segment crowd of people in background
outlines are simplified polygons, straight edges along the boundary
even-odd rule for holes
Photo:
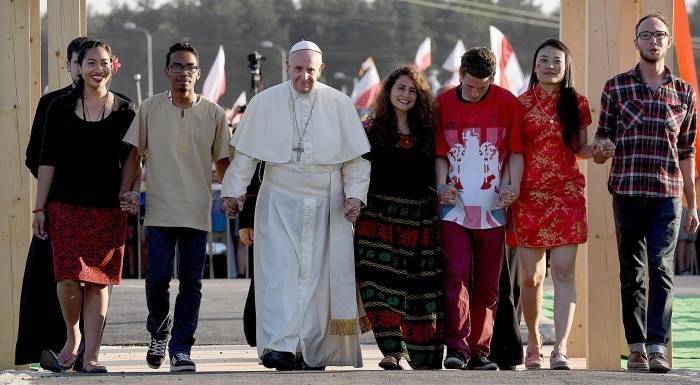
[[[261,365],[279,370],[323,370],[328,366],[363,366],[358,335],[371,329],[383,357],[377,365],[386,370],[403,370],[402,359],[414,370],[454,369],[510,370],[523,363],[527,369],[545,368],[539,324],[542,311],[544,277],[548,264],[554,286],[554,348],[548,361],[551,369],[571,369],[566,347],[576,306],[575,267],[578,246],[588,241],[585,180],[578,163],[591,158],[600,165],[611,159],[608,188],[612,196],[619,259],[623,324],[630,353],[626,368],[664,373],[672,369],[667,359],[675,273],[697,272],[696,234],[698,223],[695,190],[696,95],[690,85],[672,74],[663,61],[673,39],[667,22],[661,14],[643,16],[634,29],[634,44],[641,57],[635,67],[605,83],[594,139],[589,141],[592,120],[588,100],[573,87],[573,57],[563,41],[547,39],[534,51],[529,88],[519,97],[493,83],[498,63],[493,52],[484,47],[472,47],[461,57],[460,84],[433,96],[425,76],[406,64],[395,68],[384,80],[369,117],[363,123],[348,96],[318,81],[324,68],[322,51],[315,43],[302,40],[291,48],[286,62],[290,80],[255,95],[233,133],[223,108],[194,91],[201,72],[198,51],[188,43],[174,43],[166,53],[163,73],[171,87],[136,106],[127,97],[108,88],[119,67],[107,42],[82,36],[67,46],[68,69],[74,84],[40,98],[27,151],[27,168],[38,179],[32,238],[23,285],[16,364],[39,362],[45,370],[107,373],[99,358],[99,348],[106,321],[111,286],[120,284],[129,216],[138,213],[144,200],[148,255],[145,286],[150,340],[145,363],[158,369],[168,356],[171,371],[196,371],[191,352],[198,321],[208,233],[211,229],[212,167],[221,187],[222,208],[231,219],[241,214],[240,242],[254,245],[255,338]],[[511,286],[514,282],[528,333],[524,355]],[[169,288],[174,269],[178,271],[179,287],[173,316],[169,307]],[[148,200],[140,195],[144,162]]]

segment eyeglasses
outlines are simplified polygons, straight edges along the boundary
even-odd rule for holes
[[[168,66],[169,70],[174,73],[180,73],[184,71],[191,73],[197,72],[200,68],[196,65],[191,64],[185,65],[184,65],[177,63],[175,63]]]
[[[637,38],[641,40],[649,40],[653,37],[657,40],[662,40],[670,36],[667,32],[663,31],[658,31],[652,32],[644,31],[646,32],[641,32],[637,34]]]

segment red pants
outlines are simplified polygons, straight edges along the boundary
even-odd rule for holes
[[[486,229],[469,229],[453,222],[441,221],[441,230],[445,263],[445,288],[447,324],[446,329],[446,347],[461,350],[467,358],[479,354],[488,356],[493,332],[493,326],[499,298],[499,278],[504,256],[504,227]]]

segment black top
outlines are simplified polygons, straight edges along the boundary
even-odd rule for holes
[[[101,121],[93,122],[85,121],[74,113],[76,101],[72,94],[65,94],[56,98],[48,109],[46,120],[44,140],[41,152],[40,165],[56,166],[48,200],[92,207],[119,207],[118,195],[121,179],[121,169],[130,147],[122,141],[135,115],[135,106],[127,100],[115,94],[113,111]]]
[[[383,147],[372,141],[373,135],[368,135],[370,139],[371,151],[363,156],[371,162],[371,170],[369,194],[389,195],[412,199],[421,199],[436,194],[432,189],[435,184],[435,158],[419,151],[414,144],[411,148],[401,147],[398,143],[391,147]],[[368,132],[376,128],[376,123],[372,122],[368,124]]]
[[[53,91],[42,96],[39,100],[32,124],[29,142],[26,151],[26,157],[25,164],[35,178],[37,177],[38,169],[40,161],[42,143],[44,138],[44,130],[48,108],[53,101],[60,96],[68,93],[72,90],[72,86],[69,86]]]

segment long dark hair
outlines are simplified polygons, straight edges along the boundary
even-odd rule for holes
[[[411,79],[415,85],[417,96],[415,104],[408,112],[408,124],[412,134],[416,148],[422,153],[428,156],[434,156],[434,136],[435,112],[433,97],[428,83],[424,76],[408,65],[402,65],[391,72],[382,83],[380,91],[373,104],[374,126],[367,132],[372,146],[385,147],[395,147],[399,141],[399,136],[397,128],[397,117],[390,99],[391,90],[397,80],[400,76],[405,75]]]
[[[80,65],[82,71],[82,63],[85,57],[88,50],[95,48],[101,47],[106,50],[110,58],[110,63],[113,59],[113,52],[110,46],[105,41],[97,39],[91,39],[91,38],[84,41],[77,52],[78,53],[77,60]],[[73,88],[72,93],[75,102],[82,97],[85,85],[85,82],[81,72],[78,76],[78,80],[75,87]],[[114,71],[112,71],[113,76]]]
[[[560,97],[557,103],[556,107],[558,118],[563,124],[563,130],[562,134],[565,145],[575,153],[579,151],[581,147],[579,137],[579,133],[581,126],[581,115],[578,106],[578,96],[573,85],[573,65],[570,51],[564,43],[556,39],[548,39],[541,44],[536,50],[533,58],[532,71],[528,89],[533,89],[538,83],[538,79],[535,70],[538,55],[540,50],[546,47],[552,47],[565,53],[565,66],[564,77],[559,85],[560,89]]]

